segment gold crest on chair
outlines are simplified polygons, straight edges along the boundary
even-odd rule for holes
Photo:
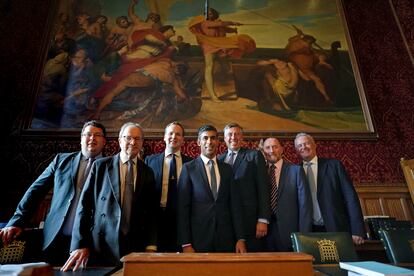
[[[339,262],[339,256],[335,241],[324,239],[317,241],[322,263],[325,262],[333,262],[331,261]]]
[[[3,246],[0,250],[0,262],[1,264],[12,263],[17,263],[21,262],[23,257],[25,246],[26,241],[19,241],[15,240],[8,245],[7,246]]]

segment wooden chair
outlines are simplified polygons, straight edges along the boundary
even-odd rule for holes
[[[291,234],[293,250],[296,252],[308,253],[314,257],[314,264],[337,264],[341,261],[358,261],[358,257],[352,241],[351,235],[347,232],[320,232],[304,233],[296,232]]]
[[[2,245],[0,251],[0,264],[21,263],[23,259],[25,248],[25,241],[15,240],[6,246]]]
[[[411,197],[411,198],[414,203],[414,159],[405,160],[407,159],[401,157],[400,164],[404,174],[405,178]]]
[[[381,229],[378,231],[385,250],[387,254],[389,261],[395,264],[404,263],[414,263],[414,229]]]
[[[25,229],[19,237],[6,246],[4,246],[0,240],[0,264],[14,264],[21,263],[38,262],[42,255],[43,233],[41,229]]]

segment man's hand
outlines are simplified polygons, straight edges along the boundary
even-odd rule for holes
[[[243,240],[238,240],[236,244],[236,253],[245,253],[247,252],[246,245],[245,241]]]
[[[256,227],[256,238],[260,239],[261,238],[262,238],[267,235],[268,227],[269,226],[265,223],[261,222],[257,222]]]
[[[360,245],[364,243],[364,238],[360,236],[354,235],[352,235],[352,239],[354,244],[356,245]]]
[[[61,271],[66,271],[70,269],[73,265],[73,271],[75,271],[79,268],[86,268],[86,267],[90,253],[89,249],[87,248],[83,248],[72,251],[68,259],[64,265],[61,269]]]
[[[17,238],[22,232],[22,228],[13,226],[8,226],[10,227],[6,227],[0,230],[0,238],[2,241],[4,246],[6,246],[11,242]]]
[[[190,245],[188,246],[183,247],[183,253],[195,253],[195,252],[194,248]]]

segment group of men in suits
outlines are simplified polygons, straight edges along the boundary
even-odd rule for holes
[[[101,157],[106,141],[106,131],[104,126],[95,121],[85,123],[81,133],[81,152],[66,154],[58,154],[46,170],[31,186],[19,204],[13,217],[5,228],[0,231],[0,237],[6,244],[20,234],[36,207],[53,186],[54,190],[51,208],[46,220],[44,230],[44,250],[49,253],[46,259],[58,264],[71,252],[61,270],[76,269],[85,266],[88,261],[97,264],[119,264],[121,256],[133,251],[160,252],[234,252],[291,251],[290,234],[294,232],[327,231],[349,231],[356,245],[362,243],[364,235],[362,212],[353,184],[340,161],[316,157],[316,142],[307,133],[299,133],[295,139],[295,149],[304,161],[301,165],[295,165],[283,160],[283,147],[277,138],[267,138],[264,142],[262,151],[243,148],[243,128],[235,123],[226,125],[223,132],[228,151],[218,156],[219,139],[217,129],[209,124],[199,127],[197,141],[201,155],[193,160],[181,153],[185,133],[182,125],[175,121],[166,126],[164,136],[165,152],[149,156],[143,161],[138,157],[144,142],[144,131],[138,123],[127,122],[121,127],[118,138],[120,153],[110,157]]]

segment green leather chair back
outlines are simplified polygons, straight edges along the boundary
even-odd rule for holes
[[[291,234],[292,245],[295,252],[300,252],[309,254],[314,257],[314,264],[336,264],[342,261],[358,261],[358,257],[352,241],[351,235],[347,232],[322,232],[304,233],[296,232]]]
[[[387,230],[381,229],[378,232],[390,262],[395,263],[414,263],[414,229],[391,229]]]

